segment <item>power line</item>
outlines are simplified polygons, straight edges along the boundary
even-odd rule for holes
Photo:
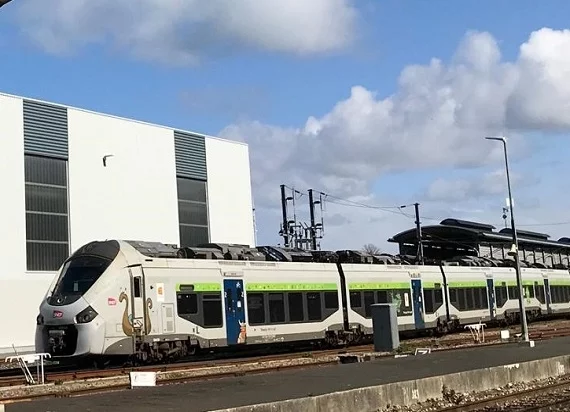
[[[367,204],[332,195],[324,192],[318,192],[324,195],[326,200],[330,203],[348,207],[353,207],[369,209],[378,210],[399,214],[411,219],[416,218],[412,215],[405,213],[402,209],[409,206],[413,206],[414,204],[398,206],[380,206]],[[563,221],[561,222],[556,222],[524,224],[517,224],[517,226],[531,227],[542,226],[570,225],[570,221]],[[440,221],[446,218],[437,218],[425,216],[421,216],[423,220]],[[501,226],[501,224],[491,223],[495,226]]]

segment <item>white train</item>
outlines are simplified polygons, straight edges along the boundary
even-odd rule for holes
[[[372,334],[371,303],[397,303],[398,325],[401,332],[431,330],[448,331],[467,323],[513,320],[518,312],[518,305],[515,273],[512,268],[433,265],[419,266],[379,263],[377,259],[351,251],[329,252],[293,252],[273,247],[248,248],[234,245],[207,245],[201,248],[183,248],[157,243],[116,240],[90,243],[80,248],[65,262],[42,302],[37,320],[36,351],[50,353],[56,358],[135,356],[142,361],[154,361],[193,354],[197,349],[205,349],[313,341],[334,345],[361,342]],[[570,273],[566,270],[524,268],[522,272],[527,311],[531,317],[570,312]]]

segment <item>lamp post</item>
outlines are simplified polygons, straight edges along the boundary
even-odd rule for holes
[[[529,338],[526,315],[524,304],[524,297],[521,274],[520,262],[518,250],[518,238],[515,225],[512,196],[511,189],[509,171],[507,150],[506,137],[485,137],[485,139],[499,141],[503,143],[505,163],[507,182],[509,201],[509,205],[511,221],[512,239],[514,252],[517,286],[519,293],[519,308],[521,316],[521,330],[524,342],[529,342]]]

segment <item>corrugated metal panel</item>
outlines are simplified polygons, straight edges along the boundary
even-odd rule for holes
[[[60,158],[68,158],[68,125],[67,108],[33,101],[24,100],[23,104],[24,128],[24,146],[26,154],[34,154],[52,156]]]
[[[207,180],[205,138],[201,136],[174,130],[175,146],[176,168],[177,176],[202,180]]]

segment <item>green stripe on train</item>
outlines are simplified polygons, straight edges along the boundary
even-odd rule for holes
[[[449,282],[448,285],[449,288],[483,288],[487,286],[486,281],[462,281],[460,282]]]
[[[371,282],[369,283],[349,283],[349,290],[384,290],[405,289],[410,289],[410,282],[385,282],[381,283]]]
[[[517,284],[516,280],[512,281],[514,280],[504,281],[499,279],[494,281],[494,286],[497,287],[505,286],[510,287],[515,287],[518,285]],[[523,286],[534,286],[534,281],[524,280],[522,282]],[[539,281],[537,285],[543,285],[543,281]]]
[[[549,281],[549,284],[552,286],[570,286],[570,279],[553,279]]]
[[[220,284],[218,283],[187,283],[183,284],[176,284],[176,290],[178,293],[181,289],[181,285],[189,288],[192,287],[194,292],[218,292],[222,290]]]
[[[247,283],[245,287],[247,291],[312,291],[337,291],[337,283],[302,283],[298,284],[294,283]]]

